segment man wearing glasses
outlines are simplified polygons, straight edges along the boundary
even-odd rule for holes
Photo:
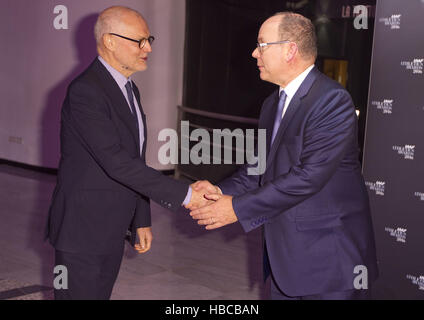
[[[135,248],[140,254],[150,250],[152,238],[149,198],[168,209],[175,211],[182,205],[195,204],[204,200],[203,195],[192,190],[188,184],[164,176],[159,172],[147,166],[145,162],[146,138],[146,120],[140,101],[140,92],[130,77],[133,73],[145,70],[154,39],[143,17],[136,11],[123,7],[111,7],[101,13],[95,26],[95,35],[99,57],[78,77],[70,85],[62,108],[61,131],[61,157],[57,182],[50,209],[46,235],[55,249],[55,264],[67,267],[68,289],[55,289],[55,299],[109,299],[121,264],[126,233],[131,228]]]
[[[298,14],[286,12],[276,14],[264,22],[259,31],[257,47],[251,55],[256,59],[261,79],[276,84],[279,88],[266,99],[262,107],[258,127],[267,130],[267,161],[265,173],[261,176],[247,175],[247,165],[214,187],[207,181],[196,182],[194,190],[207,190],[210,194],[205,196],[217,202],[191,212],[192,216],[208,229],[214,229],[239,221],[246,232],[262,226],[264,230],[264,275],[271,278],[271,298],[281,300],[324,299],[368,299],[370,283],[377,277],[376,253],[367,192],[361,172],[357,139],[357,121],[351,97],[344,88],[318,71],[314,65],[317,54],[315,28],[310,20]]]

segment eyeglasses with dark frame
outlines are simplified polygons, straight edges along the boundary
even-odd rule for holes
[[[257,47],[259,52],[262,53],[264,48],[269,45],[277,44],[281,44],[291,42],[290,40],[283,40],[281,41],[272,42],[262,43],[257,43]]]
[[[155,37],[154,36],[150,36],[147,38],[142,38],[139,40],[137,40],[130,38],[114,33],[110,33],[108,34],[114,35],[127,40],[135,42],[139,44],[139,48],[141,49],[145,46],[146,42],[147,40],[151,46],[155,39]]]

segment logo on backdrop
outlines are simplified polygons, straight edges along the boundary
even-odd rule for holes
[[[384,99],[383,101],[379,101],[375,100],[370,103],[375,106],[376,106],[377,109],[382,111],[383,114],[392,114],[393,102],[395,101],[392,99]]]
[[[395,237],[397,242],[407,243],[406,242],[406,235],[407,229],[405,228],[399,228],[395,229],[387,227],[385,229],[386,232],[389,232],[390,236]]]
[[[423,74],[424,59],[420,59],[416,58],[411,61],[401,61],[401,66],[404,66],[407,70],[411,70],[413,74]]]
[[[371,191],[375,191],[376,195],[379,195],[384,196],[385,186],[385,182],[383,181],[378,181],[374,182],[376,183],[367,181],[365,182],[366,186],[368,186]]]
[[[379,19],[380,24],[381,23],[384,23],[384,25],[390,27],[390,29],[400,29],[401,18],[401,14],[394,14],[389,17],[384,17]]]
[[[415,196],[419,198],[420,198],[421,201],[424,201],[424,193],[420,192],[415,192],[414,195]]]
[[[404,147],[400,146],[394,146],[391,148],[399,154],[404,156],[404,159],[410,160],[414,160],[415,146],[416,145],[405,145]]]
[[[412,284],[417,285],[419,290],[424,290],[424,276],[421,275],[417,277],[418,276],[413,276],[409,274],[405,277],[410,280],[411,280]]]

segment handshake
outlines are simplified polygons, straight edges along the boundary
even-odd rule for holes
[[[229,224],[236,222],[238,219],[234,211],[232,204],[232,196],[227,195],[223,195],[219,187],[213,185],[208,181],[205,180],[201,181],[197,181],[191,185],[192,191],[191,201],[185,207],[190,210],[190,216],[200,225],[205,225],[207,230],[210,230],[222,227]]]

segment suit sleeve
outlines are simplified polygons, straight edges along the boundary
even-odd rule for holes
[[[356,115],[349,95],[345,90],[337,89],[327,93],[316,102],[316,106],[309,115],[305,129],[303,144],[299,164],[292,167],[288,173],[278,176],[273,180],[256,189],[233,198],[233,206],[240,222],[246,232],[259,226],[269,219],[300,203],[320,191],[326,184],[337,169],[345,153],[353,138],[356,122]]]
[[[102,92],[93,85],[82,82],[76,82],[70,86],[68,94],[69,104],[63,109],[62,118],[63,125],[68,125],[102,169],[113,179],[120,183],[149,198],[166,208],[175,211],[180,207],[187,193],[188,184],[165,176],[158,171],[149,167],[138,157],[134,158],[122,147],[118,133],[112,120],[111,121],[106,98]]]
[[[137,202],[136,209],[134,217],[133,226],[135,229],[145,227],[149,227],[152,225],[151,222],[151,215],[150,202],[149,198],[142,196],[141,196],[137,198]]]
[[[248,175],[248,168],[254,168],[254,165],[245,164],[239,169],[231,176],[225,179],[216,185],[218,186],[224,194],[235,196],[240,195],[255,189],[259,186],[259,175]]]
[[[137,204],[135,213],[129,229],[131,233],[129,240],[130,244],[133,246],[137,243],[137,229],[142,228],[151,227],[151,219],[150,200],[144,196],[140,196],[137,200]]]

